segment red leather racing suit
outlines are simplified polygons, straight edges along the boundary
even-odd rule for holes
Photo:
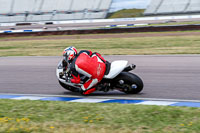
[[[71,64],[70,68],[72,72],[73,79],[71,79],[71,82],[74,83],[80,83],[80,74],[87,76],[90,79],[84,83],[81,87],[83,94],[89,94],[95,91],[96,89],[97,88],[93,88],[97,83],[101,81],[105,73],[106,69],[106,60],[98,53],[92,53],[91,51],[87,50],[83,50],[78,53],[78,54],[73,60]]]

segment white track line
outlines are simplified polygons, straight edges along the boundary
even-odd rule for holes
[[[75,99],[77,100],[72,100],[68,102],[76,102],[89,103],[97,103],[109,100],[112,100],[110,99]]]
[[[12,98],[10,99],[21,100],[39,100],[43,98],[47,98],[46,97],[42,97],[30,96],[24,96],[20,97]]]
[[[144,105],[161,105],[166,106],[171,105],[179,102],[174,102],[160,101],[145,101],[143,102],[137,103],[135,104]]]

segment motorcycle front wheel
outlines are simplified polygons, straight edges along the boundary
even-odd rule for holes
[[[78,89],[67,85],[58,80],[59,84],[65,89],[69,91],[75,92],[79,92],[79,90]]]
[[[142,91],[143,89],[143,82],[140,77],[139,77],[136,75],[132,73],[126,72],[122,72],[114,79],[115,83],[114,83],[116,88],[117,88],[121,91],[122,91],[127,94],[136,94]]]

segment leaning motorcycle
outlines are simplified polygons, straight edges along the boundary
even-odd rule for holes
[[[111,63],[110,63],[108,72],[104,76],[104,77],[95,87],[97,91],[102,91],[106,92],[114,90],[118,90],[127,94],[136,94],[142,91],[143,89],[143,82],[140,77],[130,72],[131,71],[135,69],[136,65],[132,64],[131,65],[127,65],[128,63],[128,61],[124,60],[119,60]],[[80,75],[81,80],[80,84],[75,84],[70,82],[71,77],[72,78],[71,72],[68,68],[67,70],[63,72],[63,70],[62,59],[58,64],[56,71],[56,73],[58,80],[59,84],[65,89],[74,92],[79,92],[81,88],[81,87],[88,79],[86,76],[82,75]]]

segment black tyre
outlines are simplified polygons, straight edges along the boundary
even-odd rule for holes
[[[60,85],[65,89],[69,91],[75,92],[79,92],[79,90],[77,88],[71,87],[65,84],[58,80]]]
[[[120,90],[128,94],[136,94],[142,91],[143,89],[143,82],[140,77],[139,77],[136,75],[132,73],[127,72],[123,72],[121,73],[116,77],[114,81],[116,82],[114,83],[117,89],[118,87],[119,89]]]

